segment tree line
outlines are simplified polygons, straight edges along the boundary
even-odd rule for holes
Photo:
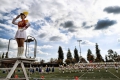
[[[120,54],[119,56],[117,52],[112,50],[113,49],[110,49],[106,52],[108,52],[108,55],[105,55],[105,59],[103,58],[100,52],[99,46],[96,42],[95,47],[95,56],[90,49],[88,49],[86,58],[88,60],[85,60],[85,58],[81,57],[81,59],[78,54],[78,51],[75,46],[74,52],[74,56],[72,56],[72,54],[69,48],[68,47],[67,56],[66,54],[67,59],[65,59],[65,63],[67,64],[74,63],[79,63],[77,62],[83,63],[87,63],[87,61],[90,63],[97,62],[119,62],[120,60]],[[56,61],[60,64],[63,64],[64,54],[61,46],[59,46],[58,51],[58,61]]]

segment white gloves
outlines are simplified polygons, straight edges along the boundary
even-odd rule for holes
[[[27,29],[30,25],[28,22],[27,25],[22,29],[19,31],[21,32]]]

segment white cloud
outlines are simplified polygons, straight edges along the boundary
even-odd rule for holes
[[[39,49],[46,49],[53,48],[53,46],[49,45],[44,45],[39,47],[41,48]]]
[[[13,27],[9,25],[3,24],[0,23],[0,26],[6,28],[4,29],[13,30],[15,31],[16,29]]]
[[[120,38],[118,38],[118,42],[120,42]]]
[[[82,45],[86,45],[93,46],[96,44],[87,40],[85,40],[81,42]]]
[[[40,28],[38,32],[40,33],[38,34],[46,33],[44,34],[48,34],[42,39],[45,41],[49,41],[50,38],[54,36],[57,36],[61,38],[61,39],[58,40],[64,42],[68,42],[68,41],[71,37],[68,35],[61,33],[60,32],[57,28],[50,26],[43,26],[41,30]]]
[[[7,48],[9,43],[9,40],[1,38],[0,39],[0,47],[3,48]],[[17,48],[17,44],[15,40],[11,40],[10,43],[10,48],[12,49],[16,49]]]
[[[73,35],[74,35],[78,38],[83,37],[90,37],[97,36],[101,33],[103,32],[99,31],[94,31],[93,28],[88,30],[87,31],[81,28],[81,23],[84,21],[90,22],[89,24],[91,25],[96,23],[97,20],[102,17],[102,18],[107,17],[108,14],[104,13],[103,10],[106,6],[106,5],[108,6],[112,4],[107,2],[107,4],[105,5],[102,4],[106,2],[104,1],[97,0],[95,4],[93,4],[95,0],[91,1],[87,0],[86,1],[74,0],[69,0],[63,1],[65,0],[57,1],[53,1],[55,0],[50,1],[46,0],[38,1],[39,0],[32,1],[34,0],[29,1],[27,0],[23,1],[23,0],[18,2],[14,1],[10,1],[6,2],[7,1],[2,1],[2,2],[7,4],[7,6],[1,5],[3,6],[2,8],[7,11],[6,9],[11,5],[12,5],[12,3],[17,3],[14,5],[13,6],[13,8],[11,7],[8,9],[13,10],[14,8],[18,8],[18,5],[22,3],[23,4],[19,6],[21,9],[19,9],[19,13],[25,10],[22,10],[24,9],[28,10],[30,14],[29,13],[28,19],[33,22],[33,21],[37,21],[42,19],[42,21],[45,16],[50,16],[50,17],[53,22],[54,23],[50,23],[44,22],[48,25],[42,27],[47,28],[45,29],[39,30],[39,32],[36,31],[36,30],[29,28],[30,29],[26,32],[29,34],[34,35],[36,33],[42,33],[42,31],[48,34],[49,34],[46,38],[45,40],[50,38],[50,36],[58,36],[62,37],[62,41],[68,42],[69,38],[70,40]],[[78,26],[78,31],[75,33],[66,35],[59,32],[58,28],[61,26],[59,26],[62,22],[70,20],[75,21],[75,26]],[[115,3],[116,5],[116,2],[112,3],[114,4]],[[99,7],[99,11],[98,9]],[[93,16],[94,14],[94,18]],[[37,23],[39,23],[38,21]],[[14,29],[15,31],[15,28]]]
[[[51,55],[50,53],[42,52],[41,50],[37,50],[37,54],[48,55],[46,56]]]
[[[8,54],[9,52],[9,57],[16,57],[17,55],[17,44],[15,40],[11,40],[10,43],[9,50]],[[8,46],[9,40],[1,38],[0,39],[0,54],[1,54],[5,53],[5,55],[8,49]]]
[[[17,51],[9,51],[8,55],[10,58],[14,58],[17,57]]]
[[[37,46],[36,54],[39,55],[47,55],[48,56],[52,54],[45,52],[43,52],[42,49],[51,49],[53,47],[50,45],[45,45],[41,46]],[[34,44],[29,44],[27,50],[27,54],[30,53],[28,54],[33,55],[34,53],[34,47],[35,49]]]

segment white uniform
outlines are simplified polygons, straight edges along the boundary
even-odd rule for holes
[[[24,30],[25,31],[20,31],[23,29],[18,29],[16,33],[15,38],[22,38],[26,39],[26,31]]]
[[[28,21],[26,24],[27,25],[22,28],[23,29],[18,29],[15,36],[15,40],[17,38],[22,38],[26,39],[26,27],[29,27],[30,25]],[[13,19],[13,24],[18,25],[18,22],[16,22],[16,19]]]

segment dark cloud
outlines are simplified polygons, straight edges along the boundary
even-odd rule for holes
[[[0,20],[1,25],[2,24],[5,24],[5,20]]]
[[[62,38],[58,36],[54,36],[49,39],[51,41],[58,41],[62,39]]]
[[[100,20],[98,21],[96,26],[95,29],[96,30],[102,29],[106,29],[110,26],[111,26],[117,23],[115,20],[110,20],[106,19],[104,20]]]
[[[8,45],[4,45],[4,43],[0,43],[0,48],[6,48],[7,46]]]
[[[69,28],[68,31],[71,32],[76,32],[78,30],[75,28]]]
[[[88,29],[94,26],[95,25],[92,25],[88,26],[83,27],[87,29]]]
[[[3,27],[1,24],[0,29],[0,36],[1,38],[5,38],[9,39],[9,38],[13,37],[13,30],[12,29],[8,29],[6,26],[5,28],[3,23]],[[7,26],[9,26],[8,24]],[[8,35],[8,33],[9,33],[9,34]],[[11,33],[12,33],[12,34],[11,35]],[[7,35],[6,36],[6,34],[7,34]]]
[[[41,38],[42,38],[46,36],[48,34],[45,33],[43,33],[38,36]]]
[[[9,25],[8,21],[6,19],[2,19],[2,21],[0,18],[0,23],[3,24]]]
[[[120,12],[120,7],[118,6],[109,6],[111,7],[106,7],[103,11],[107,12],[108,13],[119,14]]]
[[[69,28],[74,26],[73,21],[68,21],[59,25],[62,26],[65,28]]]
[[[95,25],[92,25],[88,26],[81,26],[85,29],[88,29],[94,26]]]
[[[82,26],[86,26],[86,24],[88,23],[84,22],[83,21]]]
[[[73,21],[69,21],[62,23],[59,25],[64,27],[62,28],[67,28],[69,32],[76,32],[77,31],[77,27],[75,27]]]
[[[0,37],[0,49],[6,48],[8,44],[8,43],[5,39],[1,39]]]
[[[87,22],[83,22],[82,25],[83,28],[88,29],[92,27],[93,26],[95,25],[87,25]]]
[[[82,41],[81,44],[84,45],[89,44],[89,41]]]

